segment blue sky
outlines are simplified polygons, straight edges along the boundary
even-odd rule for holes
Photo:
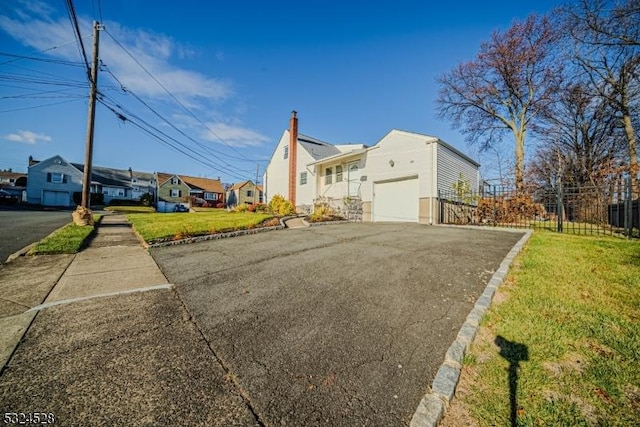
[[[100,60],[99,86],[106,102],[123,115],[119,118],[101,103],[97,105],[93,165],[221,178],[226,183],[255,178],[257,164],[261,175],[294,109],[298,112],[300,132],[331,143],[361,143],[373,145],[393,128],[437,136],[490,167],[496,160],[476,152],[449,123],[438,120],[434,109],[438,88],[435,79],[458,63],[471,60],[494,30],[505,30],[513,21],[534,13],[546,13],[562,2],[553,0],[428,2],[406,0],[359,2],[322,0],[276,1],[183,1],[178,5],[148,0],[75,0],[75,6],[85,47],[90,62],[92,21],[100,21],[106,28],[100,34]],[[39,1],[31,0],[0,3],[0,168],[26,172],[28,155],[40,160],[58,154],[72,162],[83,162],[87,123],[88,83],[64,0]],[[192,158],[169,147],[137,128],[145,123]],[[486,167],[486,178],[494,173]]]

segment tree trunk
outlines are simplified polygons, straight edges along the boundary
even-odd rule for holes
[[[629,170],[631,178],[632,192],[632,198],[635,199],[639,197],[639,190],[638,175],[640,171],[638,168],[638,163],[637,142],[631,118],[630,114],[626,110],[623,114],[623,122],[628,145],[629,161]]]
[[[515,141],[515,182],[517,194],[522,194],[524,191],[524,143],[525,135],[523,131],[514,131]]]

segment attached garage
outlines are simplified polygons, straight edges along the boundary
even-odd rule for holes
[[[389,181],[374,182],[373,189],[372,218],[374,222],[392,221],[397,222],[418,222],[419,216],[419,188],[417,175]]]
[[[46,206],[70,206],[71,202],[70,192],[62,191],[44,190],[43,193],[42,204]]]

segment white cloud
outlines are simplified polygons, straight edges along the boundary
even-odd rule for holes
[[[223,123],[207,123],[207,129],[202,135],[203,139],[228,145],[235,147],[260,146],[265,142],[269,141],[269,138],[253,130],[239,126],[235,126]]]
[[[166,89],[184,104],[191,107],[204,108],[201,104],[213,101],[222,101],[229,98],[233,93],[230,82],[207,76],[201,73],[183,68],[173,63],[173,59],[180,60],[194,55],[194,50],[177,42],[169,36],[138,29],[132,29],[124,27],[115,22],[106,22],[105,27],[109,34],[102,33],[100,40],[100,59],[126,88],[141,96],[172,101],[170,96],[149,74],[153,75]],[[25,45],[58,57],[74,61],[80,60],[79,52],[72,35],[68,18],[64,16],[54,16],[54,12],[47,4],[32,0],[18,5],[14,12],[15,17],[0,16],[0,29]],[[89,19],[78,19],[87,54],[90,56],[92,27]],[[127,53],[108,35],[111,34],[125,48]]]
[[[20,130],[16,133],[12,133],[4,136],[5,139],[10,141],[24,143],[31,145],[35,145],[38,141],[49,142],[53,139],[51,137],[43,134],[39,134],[26,130]]]

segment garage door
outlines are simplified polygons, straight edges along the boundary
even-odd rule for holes
[[[384,221],[418,222],[419,208],[418,180],[416,176],[411,178],[379,183],[374,183],[373,208],[372,206],[373,221],[377,222]]]
[[[43,193],[43,205],[48,206],[70,206],[70,196],[68,192],[45,190]]]

